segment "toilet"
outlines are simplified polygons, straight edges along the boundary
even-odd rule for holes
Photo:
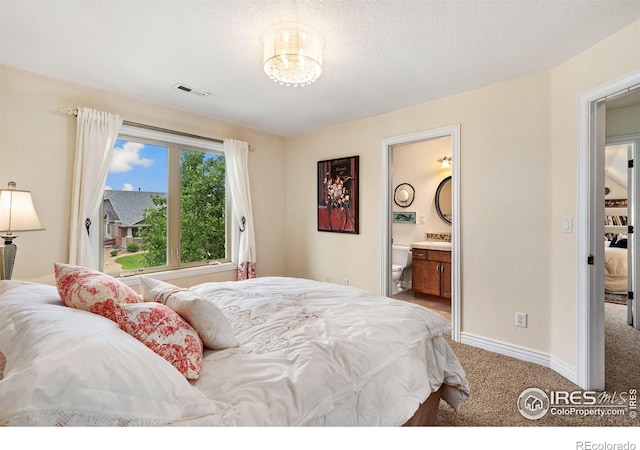
[[[398,294],[410,286],[410,276],[411,256],[410,247],[406,246],[400,246],[392,245],[392,270],[391,295]]]

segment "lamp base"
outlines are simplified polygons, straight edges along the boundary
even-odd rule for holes
[[[0,245],[0,280],[5,279],[10,280],[12,275],[15,259],[17,248],[15,244],[11,243],[5,243],[4,245]]]

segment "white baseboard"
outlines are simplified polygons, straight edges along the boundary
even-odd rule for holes
[[[575,384],[578,384],[578,379],[577,368],[570,366],[566,363],[551,356],[551,363],[550,368],[562,376]]]
[[[521,360],[534,363],[551,369],[570,381],[577,384],[577,373],[576,369],[546,353],[520,346],[491,339],[484,337],[462,332],[460,343],[468,345]]]

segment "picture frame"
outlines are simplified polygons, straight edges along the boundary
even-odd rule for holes
[[[359,155],[341,158],[319,161],[317,163],[317,231],[359,234]]]
[[[401,211],[403,212],[394,212],[392,213],[393,217],[393,223],[400,223],[415,224],[416,222],[416,212],[407,212]]]

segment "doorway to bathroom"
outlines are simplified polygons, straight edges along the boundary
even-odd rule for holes
[[[388,138],[382,141],[382,161],[383,173],[382,206],[381,210],[382,236],[381,293],[386,296],[412,295],[413,268],[409,251],[412,245],[436,238],[442,239],[442,245],[446,246],[449,240],[450,263],[438,264],[442,269],[450,264],[450,279],[442,285],[447,289],[450,281],[450,302],[446,306],[445,316],[449,314],[452,327],[452,339],[460,341],[460,259],[459,194],[460,126],[454,125],[431,130]],[[394,265],[405,268],[399,281],[394,271]],[[449,189],[450,202],[438,201],[438,197],[444,196]]]

